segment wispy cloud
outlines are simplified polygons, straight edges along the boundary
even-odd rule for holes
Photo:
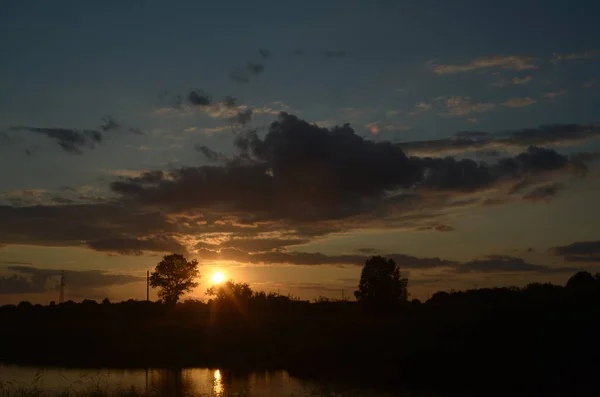
[[[529,97],[525,97],[523,98],[512,98],[502,103],[502,106],[511,107],[511,108],[524,107],[532,105],[536,103],[537,101]]]
[[[503,68],[517,70],[523,70],[538,69],[538,66],[534,62],[536,58],[528,55],[511,55],[507,56],[503,55],[495,55],[476,59],[469,63],[460,65],[446,64],[447,65],[441,64],[429,63],[429,67],[431,71],[439,75],[474,71],[482,69],[497,68]]]
[[[542,95],[544,98],[549,100],[552,101],[556,100],[559,97],[566,94],[567,92],[564,90],[559,90],[561,91],[549,92]]]
[[[592,49],[594,50],[590,50],[583,52],[579,53],[575,53],[563,54],[554,53],[551,62],[556,63],[560,61],[571,60],[592,59],[600,56],[600,50],[596,49]]]
[[[478,103],[473,101],[470,97],[458,96],[453,96],[446,98],[438,98],[438,101],[442,102],[446,110],[446,115],[455,116],[464,116],[468,115],[472,113],[481,113],[486,112],[495,108],[497,106],[493,103]]]
[[[507,80],[503,79],[498,81],[494,83],[492,83],[492,86],[498,87],[502,87],[510,85],[522,85],[527,83],[531,81],[532,80],[532,76],[527,76],[520,78],[521,77],[517,77]]]

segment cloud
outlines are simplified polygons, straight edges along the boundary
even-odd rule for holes
[[[99,131],[93,130],[81,130],[62,128],[44,128],[24,126],[16,126],[9,129],[13,131],[27,131],[43,135],[53,140],[65,151],[72,154],[81,154],[83,148],[87,148],[92,149],[103,140],[103,135]]]
[[[305,244],[312,240],[305,238],[289,238],[281,237],[277,238],[261,237],[232,237],[234,238],[229,238],[217,244],[208,244],[204,242],[201,242],[196,245],[196,248],[201,249],[210,249],[214,251],[224,249],[232,249],[245,252],[251,254],[259,252],[270,251],[286,247]]]
[[[523,70],[536,69],[539,67],[534,64],[535,57],[524,55],[511,55],[509,56],[499,55],[492,56],[476,59],[469,63],[461,65],[447,65],[431,63],[429,65],[430,70],[439,75],[474,71],[476,70],[494,68],[503,68],[517,70]]]
[[[228,77],[233,80],[240,84],[245,83],[249,83],[250,79],[249,75],[244,71],[239,69],[235,69],[229,73]]]
[[[585,88],[592,88],[600,86],[600,81],[599,83],[598,79],[591,79],[587,81],[582,85]]]
[[[220,126],[203,128],[202,131],[203,133],[210,134],[217,133],[225,131],[231,127],[227,125],[224,126]]]
[[[361,255],[328,255],[317,252],[313,253],[289,251],[274,251],[258,253],[253,254],[236,249],[223,249],[216,251],[204,249],[200,249],[198,254],[201,260],[219,260],[258,264],[279,264],[302,265],[351,265],[362,266],[369,256]],[[420,258],[408,255],[400,254],[389,254],[385,256],[392,259],[403,268],[408,269],[426,269],[442,267],[450,267],[455,266],[456,262],[444,260],[439,258]]]
[[[564,246],[558,246],[549,249],[549,253],[561,257],[568,262],[600,262],[600,241],[587,241],[583,242],[577,242]]]
[[[112,238],[92,240],[87,242],[88,247],[98,251],[111,252],[123,255],[142,255],[144,251],[175,253],[186,253],[186,249],[172,236],[164,235],[156,236],[144,238]]]
[[[211,104],[211,100],[210,96],[199,90],[194,90],[189,93],[187,99],[190,104],[194,106],[198,106],[203,107],[209,106]]]
[[[595,50],[590,50],[580,53],[576,53],[562,54],[554,53],[551,62],[556,63],[567,60],[571,60],[592,59],[600,56],[600,50],[594,49]]]
[[[554,268],[542,265],[533,264],[526,262],[521,258],[502,255],[489,255],[482,258],[466,262],[461,264],[456,267],[456,271],[462,273],[472,272],[493,273],[502,273],[507,272],[511,273],[518,272],[557,273],[566,273],[573,272],[573,269],[569,268]]]
[[[221,166],[184,167],[170,171],[169,177],[151,182],[141,178],[130,178],[112,183],[110,188],[124,200],[136,202],[141,205],[158,206],[175,210],[213,210],[258,219],[273,221],[291,220],[305,222],[341,219],[398,207],[398,211],[415,197],[408,194],[389,194],[401,188],[414,191],[471,192],[486,189],[498,183],[571,167],[570,159],[548,149],[531,147],[516,157],[502,158],[491,164],[466,160],[407,157],[400,146],[386,142],[373,142],[356,135],[349,125],[329,129],[310,124],[283,112],[278,121],[272,123],[263,140],[253,130],[239,134],[236,139],[239,155]]]
[[[558,183],[551,183],[536,187],[530,192],[523,196],[523,200],[534,201],[543,201],[547,202],[557,195],[559,191],[563,189],[562,185]]]
[[[0,244],[14,244],[85,247],[96,250],[129,254],[149,251],[193,249],[208,233],[228,233],[229,246],[220,246],[221,242],[201,241],[222,248],[252,251],[251,245],[276,249],[332,233],[360,229],[402,228],[408,230],[426,227],[449,230],[447,214],[479,205],[482,197],[490,188],[512,184],[525,178],[538,183],[560,171],[570,171],[575,165],[571,159],[552,150],[533,147],[514,157],[501,157],[491,162],[464,159],[408,157],[401,146],[388,142],[376,142],[362,138],[347,124],[330,128],[322,128],[283,112],[262,137],[255,131],[240,131],[235,138],[236,153],[228,159],[201,145],[196,148],[218,164],[172,168],[168,171],[157,170],[119,176],[110,185],[111,194],[104,201],[55,205],[36,204],[19,207],[12,205],[0,206]],[[251,242],[231,233],[276,233]],[[486,139],[486,133],[464,132],[458,135],[460,139]],[[286,240],[279,245],[270,239]]]
[[[500,80],[492,84],[492,86],[498,87],[502,87],[510,85],[522,85],[527,83],[531,81],[533,77],[529,76],[525,76],[521,78],[517,77],[516,77],[509,80]]]
[[[256,75],[254,76],[261,74],[264,70],[264,65],[256,63],[249,62],[246,66],[246,70],[252,75]]]
[[[510,107],[512,108],[529,106],[536,103],[536,100],[533,99],[529,97],[524,97],[526,98],[512,98],[502,103],[502,106]]]
[[[461,153],[471,150],[481,150],[495,148],[508,148],[512,147],[523,148],[533,145],[541,146],[551,144],[575,144],[600,137],[600,126],[593,124],[555,124],[551,125],[543,125],[537,128],[531,128],[493,133],[479,131],[469,132],[459,132],[447,138],[424,141],[411,141],[397,144],[404,150],[412,154],[427,155],[436,155]]]
[[[42,269],[31,266],[8,266],[6,269],[17,274],[6,277],[0,277],[0,294],[40,293],[55,290],[57,289],[62,271],[55,269]],[[96,270],[79,271],[67,270],[64,273],[70,290],[79,290],[87,288],[99,288],[117,285],[123,285],[142,280],[145,278],[131,275],[121,274],[113,274],[106,271]]]
[[[549,92],[542,95],[544,98],[549,100],[552,101],[556,100],[559,96],[565,95],[567,93],[565,90],[562,90],[554,92]]]
[[[100,128],[105,132],[106,132],[118,129],[122,126],[114,120],[111,116],[107,115],[102,118],[103,124]]]
[[[244,126],[250,122],[252,118],[253,113],[253,109],[249,108],[250,109],[246,109],[238,111],[234,116],[229,119],[233,124],[238,124]]]
[[[476,103],[472,101],[470,97],[453,96],[441,101],[443,101],[447,111],[447,115],[456,116],[463,116],[468,115],[472,113],[479,113],[486,112],[495,108],[497,106],[492,103]]]
[[[194,147],[195,150],[203,154],[209,161],[216,162],[222,162],[227,161],[230,159],[228,157],[221,153],[212,150],[206,146],[196,144]]]
[[[415,230],[422,231],[435,231],[446,232],[450,232],[455,230],[452,226],[444,224],[440,224],[436,225],[422,226],[415,229]]]

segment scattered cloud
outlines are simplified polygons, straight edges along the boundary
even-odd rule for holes
[[[568,262],[600,262],[600,241],[587,241],[583,242],[577,242],[564,246],[558,246],[549,249],[549,253],[561,257]]]
[[[118,129],[122,126],[118,123],[110,116],[107,115],[102,118],[103,124],[100,128],[105,132],[106,132]]]
[[[502,87],[510,85],[521,85],[529,83],[532,80],[532,76],[526,76],[522,77],[517,77],[507,80],[503,79],[496,82],[492,83],[492,86],[498,87]]]
[[[493,109],[497,106],[492,103],[477,103],[472,101],[470,97],[454,96],[446,98],[438,98],[437,101],[442,103],[446,110],[445,115],[456,116],[466,116],[475,113],[482,113]]]
[[[53,140],[65,151],[72,154],[81,154],[83,148],[93,149],[97,144],[102,142],[103,136],[101,132],[94,130],[81,130],[65,128],[44,128],[25,126],[14,126],[9,129],[13,131],[26,131],[38,134],[43,135]]]
[[[457,266],[456,270],[463,273],[468,272],[497,273],[502,273],[506,272],[510,273],[517,272],[557,273],[569,273],[573,272],[573,268],[557,268],[528,263],[521,258],[502,255],[489,255],[482,258],[463,263]]]
[[[543,96],[544,98],[549,100],[552,101],[556,100],[558,97],[566,94],[566,91],[564,90],[559,90],[561,91],[550,92],[543,94]]]
[[[554,53],[551,62],[556,63],[567,60],[571,60],[592,59],[600,56],[600,50],[594,49],[590,50],[580,53],[576,53],[562,54]]]
[[[264,65],[256,63],[249,62],[246,66],[246,70],[252,75],[257,75],[261,74],[264,70]]]
[[[210,134],[217,133],[225,131],[231,127],[229,126],[218,126],[214,127],[210,127],[204,128],[202,130],[203,133]]]
[[[430,70],[439,75],[460,73],[492,68],[503,68],[517,70],[523,70],[538,69],[538,66],[534,62],[536,58],[532,56],[524,55],[511,55],[507,56],[501,55],[495,55],[476,59],[469,63],[461,65],[448,65],[429,63]]]
[[[534,201],[541,201],[548,202],[557,195],[559,191],[563,189],[563,185],[554,182],[540,186],[535,187],[532,191],[528,193],[523,196],[523,200]]]
[[[532,105],[536,103],[536,100],[533,99],[529,97],[525,97],[523,98],[512,98],[502,103],[502,107],[503,106],[514,108],[519,107],[524,107]]]
[[[472,150],[478,151],[496,148],[508,148],[512,147],[523,148],[533,145],[541,146],[550,144],[559,145],[575,144],[600,137],[600,126],[593,124],[555,124],[553,125],[543,125],[537,128],[530,128],[519,130],[512,130],[495,133],[490,133],[478,131],[459,132],[447,138],[434,140],[405,142],[398,144],[401,148],[411,154],[426,155],[440,155],[461,153]],[[589,158],[583,160],[588,162]]]
[[[59,285],[59,281],[62,271],[55,269],[45,269],[22,265],[18,266],[7,266],[6,269],[14,273],[12,276],[5,277],[0,277],[0,294],[40,293],[50,291],[57,290]],[[124,285],[143,280],[145,278],[136,276],[124,274],[116,274],[100,270],[92,270],[82,271],[66,270],[64,273],[70,287],[70,291],[88,288],[99,288],[118,285]]]

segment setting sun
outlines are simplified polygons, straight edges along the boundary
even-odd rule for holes
[[[212,277],[212,279],[213,283],[217,284],[222,283],[225,279],[225,277],[223,273],[221,272],[215,272]]]

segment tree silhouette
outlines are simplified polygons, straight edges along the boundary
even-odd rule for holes
[[[230,280],[225,283],[221,285],[213,286],[207,289],[206,295],[213,297],[219,301],[225,301],[232,300],[236,302],[248,302],[252,298],[254,293],[249,284],[245,283],[237,283],[232,280]]]
[[[195,280],[201,277],[198,269],[198,263],[196,260],[188,261],[180,254],[172,254],[163,257],[163,259],[156,267],[150,278],[150,285],[155,288],[160,288],[158,295],[165,303],[175,305],[183,293],[192,291],[199,284]]]
[[[593,289],[598,283],[598,279],[596,278],[590,273],[586,271],[580,271],[575,274],[568,280],[566,284],[566,288],[576,291],[587,291]]]
[[[393,260],[385,258],[381,256],[374,256],[366,261],[361,273],[361,277],[358,291],[355,291],[355,296],[357,300],[370,306],[390,306],[407,300],[408,295],[407,288],[408,280],[401,277],[399,267]]]

